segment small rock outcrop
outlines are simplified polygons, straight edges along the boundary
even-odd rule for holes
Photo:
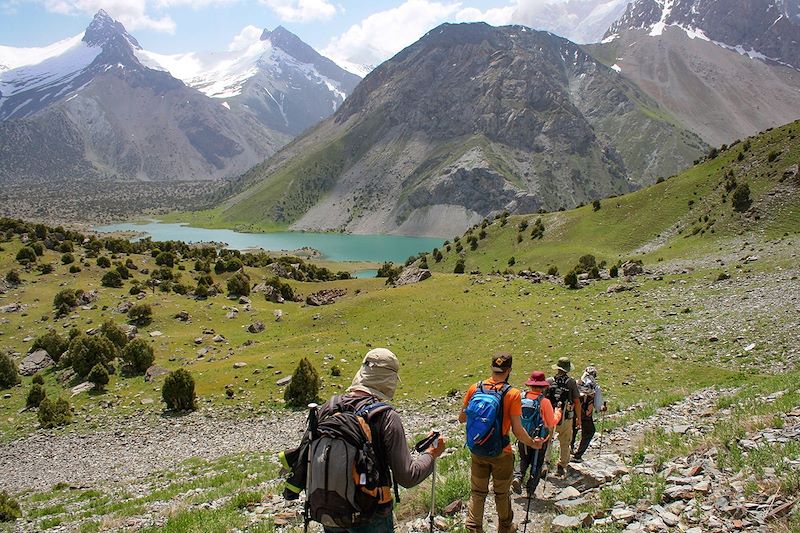
[[[425,280],[431,277],[431,272],[427,269],[422,269],[415,266],[411,266],[403,270],[401,273],[393,283],[396,286],[402,286],[417,283]]]
[[[306,304],[312,306],[329,305],[335,303],[336,299],[343,297],[346,293],[346,289],[334,289],[325,289],[308,295],[306,299]]]
[[[265,326],[263,322],[261,321],[255,321],[248,326],[247,328],[247,332],[255,334],[263,332],[265,330]]]
[[[52,367],[55,363],[53,360],[45,350],[37,350],[26,357],[19,363],[19,373],[24,376],[31,376],[44,369]]]

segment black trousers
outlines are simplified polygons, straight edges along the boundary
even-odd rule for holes
[[[583,416],[581,419],[581,438],[578,450],[574,453],[574,457],[581,458],[588,448],[593,437],[596,431],[596,428],[592,416]]]
[[[519,457],[519,461],[515,467],[514,478],[524,480],[526,473],[530,467],[530,476],[526,484],[526,490],[531,494],[535,491],[541,478],[542,468],[547,456],[549,441],[543,444],[542,448],[538,449],[531,448],[520,442],[517,443]]]

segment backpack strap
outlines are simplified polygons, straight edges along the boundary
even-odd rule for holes
[[[391,470],[386,451],[381,444],[379,447],[374,445],[376,441],[382,442],[382,428],[378,423],[381,415],[395,409],[389,404],[381,401],[374,397],[369,397],[356,411],[356,415],[362,417],[370,427],[373,437],[373,447],[378,458],[382,466],[382,475],[385,476],[386,481],[393,489],[396,502],[400,502],[399,488]]]

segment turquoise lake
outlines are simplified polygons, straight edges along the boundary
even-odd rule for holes
[[[197,228],[180,224],[151,222],[143,224],[126,223],[95,227],[96,231],[105,232],[132,231],[142,233],[156,241],[178,240],[190,243],[199,242],[216,242],[225,243],[226,247],[239,250],[251,248],[260,248],[273,251],[294,250],[304,247],[309,247],[318,250],[326,260],[338,261],[403,262],[410,256],[442,246],[444,239],[424,237],[412,237],[389,235],[357,235],[334,233],[288,232],[264,233],[241,233],[230,230]]]

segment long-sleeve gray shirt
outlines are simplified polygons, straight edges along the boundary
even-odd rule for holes
[[[390,467],[395,480],[399,485],[405,488],[410,488],[420,483],[433,472],[433,457],[428,453],[422,453],[413,458],[409,449],[404,428],[400,416],[394,409],[376,415],[380,417],[380,429],[379,436],[382,441],[382,449]],[[350,393],[341,396],[342,403],[352,407],[366,400],[366,396]],[[320,410],[321,415],[331,410],[330,402],[326,402]]]

